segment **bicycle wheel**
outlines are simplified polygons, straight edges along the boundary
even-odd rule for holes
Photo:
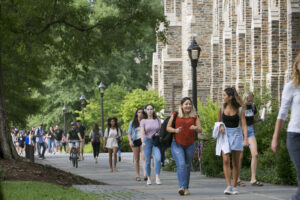
[[[76,158],[74,157],[72,157],[72,162],[74,168],[76,163]]]
[[[78,159],[77,158],[73,160],[75,160],[75,167],[78,168]]]

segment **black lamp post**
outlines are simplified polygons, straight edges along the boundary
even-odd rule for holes
[[[192,96],[195,109],[197,110],[197,72],[196,68],[197,68],[198,61],[201,51],[201,49],[197,43],[194,37],[193,40],[191,44],[190,45],[187,50],[189,55],[190,61],[191,59],[192,73],[192,80],[193,84],[192,91]]]
[[[82,119],[83,123],[81,124],[84,124],[84,108],[86,107],[87,103],[86,99],[84,95],[83,94],[80,98],[81,105],[82,109]]]
[[[67,109],[65,105],[62,109],[64,116],[64,134],[66,134],[66,115]]]
[[[103,135],[104,133],[104,121],[103,106],[103,101],[104,91],[106,87],[105,86],[102,82],[101,82],[98,87],[100,93],[101,101],[101,127]]]

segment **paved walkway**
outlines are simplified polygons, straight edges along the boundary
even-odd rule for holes
[[[190,189],[191,195],[187,196],[179,196],[177,192],[178,188],[177,183],[177,177],[175,172],[162,172],[161,177],[162,185],[157,185],[154,183],[153,185],[147,186],[145,181],[137,182],[135,180],[135,172],[132,160],[132,153],[122,153],[122,162],[117,163],[118,172],[111,173],[109,170],[108,159],[108,155],[104,153],[100,155],[98,164],[95,163],[91,154],[87,154],[84,161],[80,161],[77,169],[72,167],[67,155],[48,155],[45,160],[38,160],[39,163],[51,165],[60,169],[88,178],[107,183],[108,185],[103,185],[93,186],[95,185],[82,186],[76,185],[75,187],[84,191],[96,193],[99,199],[180,199],[193,200],[191,199],[216,200],[226,199],[249,200],[288,200],[291,195],[296,192],[296,187],[266,184],[262,187],[254,187],[247,183],[246,182],[246,187],[239,187],[240,195],[224,195],[223,191],[225,188],[225,180],[218,178],[209,178],[202,175],[198,172],[192,172],[191,174]],[[151,182],[155,182],[154,175]]]

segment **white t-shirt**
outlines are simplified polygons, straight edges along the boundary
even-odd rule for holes
[[[280,111],[279,111],[277,119],[286,120],[287,118],[289,109],[291,109],[291,113],[290,120],[289,122],[287,131],[289,132],[293,132],[300,133],[300,87],[299,85],[296,89],[292,81],[290,81],[285,85],[283,90],[281,104]]]

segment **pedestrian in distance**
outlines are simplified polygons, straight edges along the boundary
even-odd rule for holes
[[[62,150],[62,142],[64,137],[64,133],[62,129],[58,126],[60,125],[56,125],[54,132],[55,134],[55,140],[56,152],[61,152]]]
[[[178,193],[181,195],[190,195],[189,189],[190,173],[192,161],[195,149],[194,141],[195,137],[194,136],[195,132],[200,133],[202,132],[202,129],[200,121],[192,102],[191,98],[185,97],[181,100],[180,105],[176,119],[175,119],[175,111],[169,121],[167,125],[167,130],[169,133],[173,133],[173,140],[171,146],[171,151],[177,167],[177,172],[178,184],[179,188]],[[175,127],[174,129],[172,126],[173,119],[176,120]]]
[[[222,124],[219,129],[220,133],[226,134],[228,139],[229,145],[232,155],[232,163],[233,171],[232,169],[233,184],[232,188],[231,181],[230,156],[230,152],[225,154],[222,150],[223,165],[223,169],[226,182],[227,186],[225,190],[224,189],[224,194],[238,194],[239,192],[237,188],[237,181],[239,173],[240,157],[243,150],[243,145],[248,147],[248,141],[247,137],[248,133],[246,121],[245,116],[245,111],[243,107],[242,108],[243,103],[240,97],[234,87],[229,87],[224,90],[223,99],[224,103],[222,107],[218,109],[218,122],[222,122],[225,124],[225,128]],[[244,133],[244,138],[242,137]]]
[[[82,140],[81,135],[77,128],[77,126],[75,122],[71,122],[71,130],[68,132],[66,141],[69,143],[70,153],[70,161],[71,159],[71,155],[72,151],[70,150],[74,147],[75,148],[77,148],[78,156],[79,159],[80,155],[80,143],[83,139]]]
[[[108,119],[108,128],[106,128],[104,136],[103,149],[107,148],[108,149],[109,159],[110,172],[118,172],[117,167],[116,169],[117,158],[118,140],[121,136],[121,131],[119,127],[117,122],[117,118],[113,117]],[[112,164],[112,155],[113,153],[114,161],[112,166]]]
[[[141,157],[142,163],[144,177],[144,180],[147,180],[147,178],[145,170],[145,159],[142,147],[141,133],[141,129],[140,124],[141,120],[145,117],[145,114],[143,108],[138,108],[135,113],[133,120],[130,122],[128,131],[128,135],[129,143],[131,147],[134,154],[134,164],[136,172],[136,181],[141,181],[140,174],[140,167],[139,162]]]
[[[77,130],[80,134],[82,139],[80,142],[80,147],[81,159],[78,160],[84,160],[84,155],[83,157],[84,152],[85,138],[86,134],[86,130],[85,126],[81,125],[81,120],[77,120],[76,122],[77,126]]]
[[[161,183],[160,177],[161,163],[161,153],[159,147],[154,144],[153,136],[159,136],[159,132],[161,125],[161,120],[157,117],[154,106],[152,104],[148,104],[144,107],[144,111],[146,114],[145,119],[142,119],[140,123],[141,130],[141,137],[142,145],[145,157],[145,169],[147,177],[147,185],[151,185],[152,184],[150,174],[151,176],[151,154],[153,154],[153,157],[155,161],[155,163],[156,184],[160,185]]]
[[[37,142],[38,158],[41,159],[45,159],[44,155],[46,150],[46,146],[44,138],[45,134],[45,132],[43,128],[43,124],[39,124],[41,125],[37,128],[36,128],[35,132],[36,144]],[[41,153],[41,148],[43,148],[43,150]]]
[[[47,134],[48,144],[48,152],[54,154],[55,154],[55,134],[54,130],[52,126],[51,125]]]
[[[254,129],[253,125],[259,121],[260,121],[260,117],[256,115],[258,114],[257,109],[254,103],[254,95],[252,92],[248,92],[244,94],[244,96],[243,101],[244,99],[245,115],[248,132],[248,139],[249,147],[251,154],[251,177],[250,184],[253,186],[263,186],[263,184],[256,179],[256,173],[258,157],[257,144],[256,138],[254,133]],[[240,158],[239,175],[237,185],[242,187],[246,185],[240,181],[240,173],[243,155],[243,151]]]
[[[292,80],[287,83],[284,87],[282,94],[281,105],[278,115],[271,145],[273,152],[278,152],[280,148],[280,143],[279,138],[282,127],[284,123],[287,118],[289,110],[291,110],[290,119],[287,130],[286,143],[291,160],[296,168],[297,174],[298,189],[296,193],[291,198],[291,200],[300,200],[300,111],[300,55],[299,53],[295,60],[293,67]]]
[[[95,163],[98,163],[98,159],[100,151],[100,144],[101,138],[103,135],[102,131],[99,128],[98,124],[96,123],[95,123],[92,130],[91,131],[89,135],[89,137],[91,140],[92,145],[93,149],[93,152]]]

